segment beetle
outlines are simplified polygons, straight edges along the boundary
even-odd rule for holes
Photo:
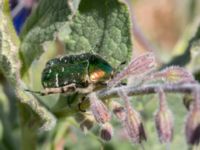
[[[107,81],[111,79],[113,75],[114,70],[112,66],[104,59],[100,56],[96,54],[90,53],[82,53],[84,54],[80,54],[63,56],[49,60],[46,64],[45,68],[43,70],[41,80],[44,90],[36,93],[40,93],[41,95],[45,95],[57,93],[68,93],[72,92],[89,93],[95,90],[106,86]]]

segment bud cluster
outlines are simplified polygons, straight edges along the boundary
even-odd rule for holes
[[[169,67],[165,69],[158,72],[151,73],[156,66],[155,56],[151,53],[147,53],[134,59],[127,67],[108,82],[108,87],[112,87],[118,84],[122,80],[130,76],[137,77],[142,77],[143,84],[149,82],[162,80],[168,86],[190,85],[189,87],[194,86],[195,88],[196,82],[192,74],[183,68],[175,66]],[[121,123],[126,132],[127,137],[129,138],[131,142],[136,144],[140,144],[147,139],[142,120],[141,114],[135,110],[130,101],[130,98],[123,87],[121,88],[116,88],[115,94],[117,93],[119,97],[123,100],[124,105],[114,101],[111,101],[111,108],[113,113],[116,117]],[[159,139],[161,143],[170,143],[173,138],[174,122],[172,113],[168,106],[165,93],[163,89],[167,91],[165,87],[159,84],[148,91],[153,92],[158,93],[159,104],[158,108],[154,116],[155,125]],[[92,115],[92,119],[88,117],[81,121],[80,125],[83,130],[87,129],[88,130],[93,126],[94,120],[100,125],[100,137],[105,141],[110,141],[113,135],[113,126],[109,123],[111,119],[111,115],[108,108],[106,106],[97,96],[95,92],[91,92],[88,96],[90,104],[90,108]],[[192,145],[200,143],[200,90],[199,86],[195,89],[191,99],[193,100],[192,107],[189,106],[188,102],[185,102],[190,110],[186,120],[185,129],[186,138],[188,143]],[[193,91],[193,89],[181,89],[181,92],[186,90],[186,93]],[[149,76],[143,76],[149,73]]]

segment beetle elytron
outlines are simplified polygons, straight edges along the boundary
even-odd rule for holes
[[[83,54],[64,56],[60,56],[62,57],[52,59],[47,62],[45,67],[42,73],[42,79],[41,79],[43,87],[44,87],[44,91],[38,92],[42,95],[46,95],[56,93],[61,93],[74,92],[76,91],[82,93],[88,93],[102,86],[102,85],[106,85],[107,81],[112,77],[113,73],[113,69],[111,65],[101,57],[95,54],[89,53],[83,53]]]

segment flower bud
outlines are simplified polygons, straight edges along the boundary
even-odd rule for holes
[[[121,104],[117,102],[112,102],[111,106],[112,104],[112,110],[114,114],[117,118],[118,120],[123,121],[125,120],[126,116],[126,112],[123,106],[121,106]]]
[[[108,86],[111,87],[117,84],[122,80],[126,78],[131,75],[135,77],[142,76],[152,71],[156,66],[156,62],[154,54],[150,52],[151,53],[146,53],[132,60],[128,66],[118,74],[110,81],[108,82]]]
[[[145,79],[145,81],[150,82],[148,81],[153,81],[162,80],[166,82],[164,83],[176,83],[174,84],[183,83],[194,83],[195,81],[195,80],[192,74],[185,69],[181,67],[176,66],[172,66],[167,68],[163,70],[162,70],[159,72],[154,73],[150,76],[147,76]]]
[[[131,142],[136,143],[142,143],[143,140],[146,140],[146,136],[144,128],[142,122],[141,117],[139,113],[133,109],[130,103],[129,98],[123,91],[119,91],[119,94],[120,96],[125,102],[126,117],[124,121],[123,120],[123,125],[126,132],[131,141]]]
[[[106,123],[102,125],[100,132],[100,137],[105,141],[110,141],[113,135],[113,128],[111,124],[110,123]]]
[[[155,115],[155,121],[156,127],[161,144],[162,143],[166,143],[171,142],[171,141],[173,137],[173,126],[172,115],[171,111],[167,110],[159,110]]]
[[[102,123],[102,124],[107,122],[109,121],[111,117],[109,112],[107,108],[103,102],[99,99],[98,98],[95,93],[91,93],[90,95],[89,93],[90,107],[90,108],[94,116],[94,117],[98,123]]]
[[[130,139],[133,143],[140,143],[144,140],[146,140],[146,136],[143,124],[142,125],[141,117],[138,112],[134,111],[136,110],[130,109],[132,110],[128,110],[126,119],[124,120],[123,124],[126,132]]]
[[[188,144],[194,145],[196,144],[197,146],[200,142],[200,92],[199,87],[197,91],[196,89],[193,95],[194,95],[194,102],[192,106],[191,108],[190,106],[190,110],[188,115],[186,119],[185,131]]]
[[[168,143],[172,141],[173,135],[173,116],[167,105],[165,94],[161,88],[158,92],[159,96],[159,106],[158,110],[155,114],[155,123],[156,127],[160,142],[163,143]]]

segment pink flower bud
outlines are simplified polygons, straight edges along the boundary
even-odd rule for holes
[[[113,135],[113,128],[111,124],[110,123],[106,123],[102,125],[100,132],[100,137],[105,141],[110,141]]]
[[[130,139],[133,143],[140,143],[144,140],[146,140],[146,136],[143,124],[142,125],[141,116],[140,117],[139,113],[132,109],[131,110],[129,109],[127,113],[127,116],[123,123],[125,130]]]
[[[155,114],[155,123],[158,135],[161,143],[168,143],[172,141],[173,135],[173,116],[167,105],[165,94],[163,90],[161,89],[160,88],[158,92],[159,96],[159,106],[158,110]]]
[[[146,53],[132,60],[128,66],[118,74],[109,82],[108,81],[108,86],[111,87],[117,84],[122,80],[128,77],[128,76],[132,76],[136,77],[147,74],[148,73],[152,71],[156,66],[156,62],[155,57],[153,53]]]
[[[136,143],[140,143],[144,140],[146,140],[146,136],[145,131],[143,126],[141,117],[139,113],[133,109],[130,103],[129,98],[123,91],[119,91],[119,94],[120,96],[125,102],[126,117],[124,121],[122,122],[125,130],[131,141],[131,142]]]
[[[192,106],[191,108],[190,106],[190,110],[188,115],[186,119],[185,131],[188,144],[194,145],[196,144],[197,146],[200,142],[200,90],[199,88],[195,90],[193,95],[194,97],[194,102]]]
[[[164,83],[189,83],[187,82],[191,83],[195,82],[195,80],[192,74],[185,69],[181,67],[176,66],[172,66],[170,67],[169,67],[159,72],[153,73],[152,75],[145,78],[145,81],[150,82],[148,81],[162,80],[166,82]]]
[[[94,117],[98,123],[102,123],[102,124],[107,122],[109,121],[111,117],[109,112],[107,108],[103,102],[99,99],[98,98],[95,93],[91,93],[90,95],[89,93],[90,107],[90,108],[94,116]]]

